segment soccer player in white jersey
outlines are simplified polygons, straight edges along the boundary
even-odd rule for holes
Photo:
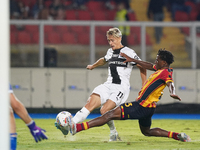
[[[108,77],[106,82],[96,87],[91,94],[85,106],[79,111],[75,115],[72,120],[76,123],[84,121],[91,112],[95,109],[101,107],[100,111],[102,115],[103,114],[110,110],[111,110],[117,106],[118,106],[126,101],[129,95],[130,89],[130,77],[133,65],[135,65],[140,69],[140,73],[142,81],[142,85],[145,82],[146,78],[146,69],[145,69],[133,62],[129,63],[123,63],[125,60],[125,58],[120,56],[120,52],[124,53],[130,57],[141,60],[140,59],[135,52],[135,51],[121,44],[122,36],[121,31],[117,28],[110,28],[107,32],[106,36],[109,44],[111,48],[109,49],[108,50],[106,55],[98,60],[92,65],[87,65],[87,69],[91,70],[99,66],[101,66],[107,63],[108,63],[109,67],[108,68]],[[115,141],[118,139],[120,140],[119,136],[116,130],[113,119],[107,123],[110,129],[110,137],[109,141]]]
[[[36,142],[41,141],[43,139],[47,139],[47,136],[43,133],[46,132],[46,131],[37,126],[36,125],[35,123],[29,115],[26,109],[22,103],[17,99],[13,92],[11,85],[10,86],[9,92],[10,96],[10,103],[11,107],[10,108],[10,149],[12,150],[16,150],[17,146],[17,137],[16,128],[15,119],[13,111],[14,110],[17,115],[21,118],[30,130],[30,131]]]

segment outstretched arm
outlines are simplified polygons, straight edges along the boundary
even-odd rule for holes
[[[137,66],[140,70],[140,74],[142,81],[142,85],[145,83],[146,79],[146,69],[141,66],[138,64],[137,65]]]
[[[101,58],[98,60],[92,65],[88,65],[86,68],[90,70],[92,70],[97,67],[100,66],[102,66],[107,63],[104,58],[103,56],[102,58]]]
[[[173,82],[168,82],[167,85],[169,89],[170,95],[172,98],[177,99],[180,101],[181,101],[181,98],[177,95],[175,93],[175,87]]]
[[[17,115],[27,124],[31,122],[32,120],[23,104],[17,99],[13,93],[12,94],[11,92],[10,97],[11,106]]]
[[[149,70],[155,70],[153,68],[153,64],[152,63],[139,60],[131,58],[125,54],[123,53],[121,53],[119,54],[127,59],[123,62],[134,62],[138,64],[142,67]]]
[[[43,139],[48,139],[46,135],[43,133],[46,132],[46,131],[37,126],[36,125],[36,124],[29,115],[26,109],[22,103],[17,99],[13,93],[11,93],[10,96],[10,100],[11,106],[15,112],[26,124],[30,130],[30,131],[36,142],[41,141]]]

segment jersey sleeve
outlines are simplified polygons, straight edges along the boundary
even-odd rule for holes
[[[164,83],[173,82],[174,82],[172,76],[173,70],[171,69],[165,69],[162,74],[164,74],[162,76],[164,81],[166,82]]]
[[[153,65],[154,72],[155,71],[157,71],[156,65]]]
[[[9,91],[7,92],[12,93],[13,93],[13,90],[11,84],[9,84]]]
[[[122,52],[124,53],[131,58],[139,60],[141,60],[139,56],[138,56],[134,50],[130,49]],[[137,63],[134,62],[130,62],[130,64],[134,65]]]

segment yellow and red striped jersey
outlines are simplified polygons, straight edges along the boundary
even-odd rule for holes
[[[163,91],[167,84],[165,83],[169,82],[173,82],[172,76],[173,70],[172,68],[164,69],[157,70],[154,64],[153,68],[154,68],[156,72],[150,75],[149,77],[142,87],[140,93],[139,91],[139,95],[136,100],[137,101],[139,101],[140,105],[142,105],[144,107],[150,107],[148,108],[154,107],[155,109],[156,105],[156,101],[157,103],[161,98],[163,94]]]

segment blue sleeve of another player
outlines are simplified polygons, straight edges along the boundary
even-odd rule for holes
[[[10,83],[9,86],[9,93],[13,93],[12,87]]]

